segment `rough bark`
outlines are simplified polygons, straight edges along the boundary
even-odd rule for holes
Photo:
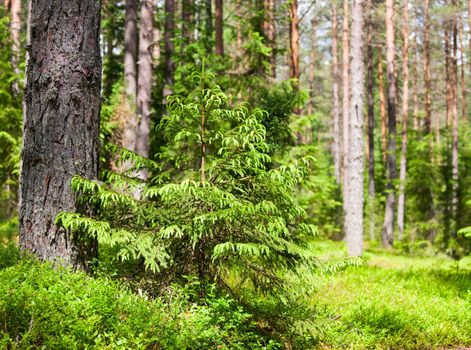
[[[332,6],[332,76],[333,80],[332,85],[332,108],[333,130],[333,150],[334,166],[335,176],[337,183],[340,183],[340,165],[341,161],[340,152],[340,141],[341,137],[340,130],[340,113],[339,90],[339,81],[340,77],[338,63],[337,16],[337,11],[336,6],[334,3]]]
[[[299,28],[297,11],[298,9],[298,5],[297,0],[290,0],[289,14],[290,22],[289,27],[290,49],[290,78],[295,79],[299,81],[300,74],[299,61]]]
[[[369,236],[371,241],[375,241],[375,170],[374,147],[374,130],[375,124],[374,101],[374,73],[373,50],[373,34],[372,11],[372,7],[371,0],[367,0],[368,21],[367,44],[367,104],[368,126],[367,136],[368,136],[367,154],[368,160],[368,192],[369,214]]]
[[[364,175],[363,138],[363,113],[364,79],[363,44],[363,0],[353,0],[352,11],[351,44],[351,91],[350,120],[351,126],[350,131],[350,135],[348,175],[348,204],[345,214],[345,224],[347,249],[350,256],[361,256],[363,249],[363,179]]]
[[[223,0],[215,0],[215,42],[216,40],[215,52],[217,55],[224,56],[224,49],[223,24],[224,26],[223,19]]]
[[[344,207],[346,204],[347,195],[346,197],[347,180],[348,176],[345,174],[347,173],[349,142],[349,130],[350,124],[349,120],[350,82],[349,71],[350,63],[349,40],[349,0],[344,0],[343,5],[343,23],[342,46],[343,50],[342,65],[343,65],[342,70],[343,97],[342,104],[342,130],[341,153],[342,163],[341,170],[341,174],[343,181],[343,185]]]
[[[21,181],[20,225],[20,247],[37,255],[41,260],[52,260],[78,268],[85,267],[88,251],[83,249],[84,242],[54,224],[55,216],[62,211],[75,212],[78,208],[70,184],[71,178],[76,174],[92,179],[97,177],[98,165],[101,65],[99,39],[100,17],[100,2],[93,0],[73,0],[65,1],[37,0],[31,2],[29,30],[30,44],[28,50],[27,78],[25,92],[25,105]]]
[[[136,147],[136,151],[140,156],[149,157],[150,141],[150,125],[151,103],[152,80],[153,72],[152,48],[154,31],[153,21],[154,17],[154,9],[153,0],[141,0],[141,7],[139,41],[139,63],[138,82],[137,105],[137,112],[138,120],[137,131],[138,137]],[[138,174],[142,178],[146,178],[147,174],[142,171]]]
[[[404,231],[405,198],[405,185],[407,169],[407,138],[408,124],[409,102],[409,65],[408,67],[409,59],[409,27],[408,0],[403,0],[403,14],[402,19],[403,23],[402,28],[403,45],[402,50],[402,59],[403,57],[402,66],[403,81],[402,94],[402,134],[401,147],[400,170],[400,175],[397,216],[398,236],[398,240],[402,239]]]
[[[388,126],[387,166],[387,176],[385,213],[382,231],[382,245],[388,248],[392,246],[394,239],[394,219],[395,197],[395,189],[394,182],[396,178],[396,92],[395,69],[394,16],[394,0],[386,0],[386,45],[387,51],[386,56],[387,64],[388,94],[387,92]]]
[[[164,46],[164,100],[172,93],[174,66],[173,56],[174,54],[174,46],[173,42],[175,30],[175,0],[165,0],[165,11]]]

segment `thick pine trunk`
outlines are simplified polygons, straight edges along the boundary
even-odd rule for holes
[[[385,213],[382,231],[382,245],[388,248],[392,246],[394,239],[394,220],[395,198],[395,189],[394,182],[396,178],[396,92],[395,69],[395,55],[394,32],[394,0],[386,0],[386,43],[387,51],[386,55],[387,65],[388,92],[387,94],[388,116],[388,135],[387,158],[387,176]]]
[[[298,17],[297,13],[298,7],[297,0],[291,0],[289,9],[290,25],[289,29],[290,47],[290,78],[295,79],[299,81],[300,74],[299,61],[299,32]]]
[[[93,0],[72,0],[66,1],[36,0],[31,3],[29,36],[30,40],[26,87],[21,178],[20,231],[20,244],[22,249],[33,253],[43,260],[53,260],[78,268],[85,267],[88,251],[81,248],[82,242],[54,224],[55,216],[63,211],[74,211],[78,209],[70,184],[71,178],[76,174],[92,179],[97,178],[98,166],[101,66],[99,39],[100,17],[100,2]]]
[[[350,256],[358,256],[362,255],[363,249],[363,204],[364,200],[363,191],[364,166],[363,143],[363,120],[364,76],[363,47],[363,0],[353,0],[352,11],[351,44],[351,88],[350,121],[351,125],[350,130],[349,156],[348,175],[348,189],[347,193],[348,203],[345,214],[345,224],[347,249]]]
[[[152,81],[153,73],[152,50],[154,28],[153,24],[154,16],[154,11],[153,0],[143,0],[141,4],[140,29],[139,34],[139,63],[138,82],[137,105],[137,112],[138,120],[137,131],[138,137],[136,147],[136,152],[143,157],[149,157],[150,141],[150,125],[151,103]],[[142,171],[138,174],[142,178],[146,178],[147,174]]]
[[[409,102],[409,69],[408,65],[409,49],[409,29],[408,0],[403,0],[403,21],[402,32],[403,42],[402,55],[403,59],[402,66],[403,81],[402,96],[402,134],[401,147],[400,170],[400,177],[397,214],[398,235],[398,239],[401,240],[403,236],[404,230],[405,198],[405,185],[407,169],[407,138],[408,124]]]
[[[333,149],[334,167],[335,177],[338,183],[340,183],[340,165],[341,161],[340,152],[340,140],[341,136],[340,131],[340,113],[339,90],[339,81],[340,77],[338,63],[337,17],[336,5],[332,4],[332,80],[333,78],[332,87],[332,108],[333,130]]]
[[[217,55],[224,56],[224,42],[223,31],[224,33],[223,24],[224,26],[223,19],[223,0],[215,0],[215,37],[216,43],[215,52]]]
[[[375,241],[375,170],[374,147],[374,130],[375,124],[374,101],[374,71],[373,48],[373,34],[372,11],[372,7],[371,0],[368,0],[367,4],[368,18],[367,50],[367,104],[368,126],[367,136],[368,136],[367,154],[368,158],[368,193],[369,215],[369,236],[371,241]]]

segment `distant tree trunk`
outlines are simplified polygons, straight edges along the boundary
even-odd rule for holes
[[[213,34],[212,11],[212,0],[206,0],[205,4],[206,16],[206,45],[206,49],[207,53],[212,53],[212,49],[211,40]]]
[[[471,28],[471,0],[468,0],[468,16],[469,24],[469,28]],[[471,37],[470,35],[469,42],[469,46],[468,44],[470,51],[471,49]],[[470,65],[471,68],[471,59],[469,63]],[[471,51],[470,53],[470,58],[471,56]]]
[[[340,165],[341,161],[340,152],[340,140],[341,136],[340,131],[340,114],[339,91],[339,81],[340,77],[338,63],[337,16],[336,4],[332,4],[332,102],[333,136],[333,149],[334,167],[335,177],[338,184],[341,180],[340,173]]]
[[[384,89],[384,75],[382,53],[382,49],[383,48],[379,47],[378,52],[378,75],[379,95],[380,107],[381,129],[381,145],[383,164],[386,164],[387,156],[387,122],[386,103],[386,99]]]
[[[369,215],[369,234],[371,242],[375,240],[375,205],[374,207],[375,199],[375,168],[374,145],[374,129],[375,125],[374,104],[374,77],[373,48],[373,34],[372,11],[372,5],[371,0],[367,0],[368,19],[367,46],[367,104],[368,126],[367,137],[368,135],[368,144],[367,148],[368,160],[368,193]]]
[[[387,191],[385,209],[385,214],[382,231],[382,245],[388,248],[392,246],[394,239],[394,219],[395,197],[395,189],[394,182],[396,178],[396,92],[395,69],[395,55],[394,32],[394,0],[386,0],[386,42],[387,52],[386,56],[387,64],[388,92],[387,96],[388,112],[388,136],[387,159],[387,183],[386,187]]]
[[[76,174],[92,179],[97,178],[99,159],[98,154],[99,140],[101,73],[101,62],[99,41],[100,19],[100,2],[93,0],[37,0],[32,2],[29,24],[29,55],[26,76],[24,126],[21,177],[21,199],[19,220],[21,249],[34,253],[42,260],[50,260],[77,268],[85,268],[92,254],[91,243],[62,229],[54,224],[56,215],[64,211],[72,212],[79,209],[70,185],[72,176]]]
[[[290,24],[290,28],[289,32],[290,36],[290,78],[295,79],[299,81],[300,74],[299,63],[299,37],[298,18],[297,11],[298,7],[297,0],[291,0],[289,10]]]
[[[418,70],[417,47],[417,34],[415,34],[413,44],[413,65],[412,69],[413,79],[412,83],[413,103],[413,127],[415,131],[419,130],[420,126],[420,121],[418,115],[419,109],[418,88]]]
[[[124,80],[126,99],[126,110],[128,115],[126,117],[126,124],[124,129],[122,142],[123,147],[136,152],[136,145],[138,136],[137,131],[136,101],[137,91],[137,65],[138,45],[137,22],[137,0],[126,0],[125,9],[124,47]]]
[[[172,93],[174,66],[173,56],[174,54],[174,45],[173,41],[175,34],[175,0],[165,0],[165,17],[164,40],[164,100]]]
[[[350,117],[351,126],[350,131],[348,178],[348,190],[347,194],[348,200],[348,205],[345,214],[345,224],[347,248],[350,256],[361,256],[363,249],[363,174],[364,170],[363,151],[363,113],[364,79],[363,44],[363,0],[353,0],[352,13],[351,46],[352,59],[351,62],[351,94]]]
[[[450,44],[450,20],[445,18],[444,33],[444,41],[445,63],[445,70],[446,92],[446,125],[448,129],[452,123],[451,117],[452,101],[452,85],[451,79],[452,74],[450,71],[451,68],[450,63],[451,59]],[[448,1],[445,1],[445,5],[448,5]]]
[[[18,75],[21,73],[19,64],[20,62],[21,49],[20,51],[21,43],[20,37],[21,31],[21,0],[11,0],[10,4],[11,14],[11,20],[10,27],[12,43],[12,68],[16,75]],[[19,79],[18,78],[13,81],[12,86],[13,93],[16,95],[20,95],[20,88],[18,83]]]
[[[223,26],[223,0],[215,0],[215,35],[216,45],[215,52],[217,55],[224,56],[224,49]]]
[[[153,70],[152,45],[154,40],[153,36],[154,32],[154,11],[153,0],[141,0],[141,9],[139,39],[139,62],[138,85],[137,99],[138,135],[136,152],[143,157],[149,157],[150,141],[150,130],[151,98]],[[143,179],[147,178],[146,172],[142,171],[138,174]]]
[[[343,25],[342,46],[343,50],[342,63],[342,79],[343,89],[342,112],[342,130],[341,153],[342,163],[341,170],[341,174],[343,181],[343,186],[344,206],[345,208],[347,198],[346,194],[347,188],[347,182],[348,176],[346,175],[348,168],[349,132],[350,125],[349,118],[350,96],[350,79],[349,72],[350,64],[349,41],[349,0],[343,0]]]
[[[459,169],[459,147],[459,135],[458,131],[459,126],[458,105],[458,73],[457,54],[458,44],[457,35],[458,37],[457,20],[455,13],[452,18],[452,26],[451,30],[452,36],[451,64],[452,82],[452,119],[453,117],[452,126],[452,178],[453,182],[452,189],[452,213],[455,224],[458,207],[458,191]],[[457,6],[456,1],[452,0],[452,5]]]
[[[266,39],[267,45],[271,50],[270,57],[269,57],[271,77],[276,79],[276,36],[275,13],[276,9],[275,8],[275,0],[264,0],[264,9],[265,13],[264,22],[264,31]]]
[[[193,41],[193,24],[192,26],[193,18],[193,0],[182,0],[181,5],[182,35],[184,45],[182,45],[182,52],[185,45],[187,45]]]
[[[309,74],[308,78],[309,88],[309,99],[307,107],[307,111],[308,115],[312,115],[314,108],[314,100],[315,96],[314,92],[315,78],[315,71],[316,49],[316,19],[314,16],[311,21],[311,47],[310,51]]]
[[[402,136],[401,147],[400,170],[400,177],[397,216],[398,232],[398,239],[402,241],[404,230],[405,196],[405,185],[407,169],[407,138],[408,124],[409,102],[409,69],[408,65],[409,49],[409,29],[408,0],[403,0],[403,21],[402,32],[403,42],[402,55],[403,59],[402,66],[403,79],[402,96]]]
[[[463,22],[460,16],[458,26],[459,34],[459,38],[460,60],[460,71],[461,93],[461,107],[462,121],[466,123],[467,113],[466,90],[465,81],[465,73],[464,68],[465,62],[465,58],[463,42]]]
[[[431,58],[430,43],[430,0],[424,0],[424,44],[424,71],[425,93],[425,118],[424,123],[426,135],[431,132],[432,124],[431,97],[431,88],[432,90],[431,81],[430,62]]]

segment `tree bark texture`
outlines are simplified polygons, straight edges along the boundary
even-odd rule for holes
[[[423,41],[424,49],[424,72],[425,94],[425,116],[424,125],[426,134],[429,134],[432,130],[431,131],[432,126],[431,93],[432,86],[431,85],[431,79],[430,62],[431,58],[430,41],[430,0],[424,0],[424,37]]]
[[[368,18],[367,49],[367,105],[368,125],[368,129],[367,133],[368,139],[367,151],[368,155],[368,187],[369,219],[369,236],[371,241],[375,240],[375,179],[374,138],[375,117],[374,106],[374,68],[373,45],[373,38],[372,7],[371,0],[368,0],[367,4]]]
[[[70,184],[71,178],[77,174],[94,180],[97,176],[98,163],[101,69],[101,62],[99,40],[100,18],[100,2],[96,0],[71,0],[67,1],[51,0],[32,0],[29,28],[30,44],[28,50],[29,56],[26,75],[24,127],[21,176],[20,233],[20,247],[33,253],[43,260],[53,260],[79,268],[84,267],[86,260],[77,238],[54,224],[55,216],[63,211],[74,211],[78,209]]]
[[[289,29],[290,47],[290,78],[295,79],[299,81],[300,74],[299,61],[299,28],[297,11],[298,9],[298,5],[297,0],[291,0],[289,9],[290,25]]]
[[[361,256],[363,249],[363,204],[364,200],[363,193],[364,162],[363,149],[363,114],[364,80],[363,43],[363,0],[353,0],[352,13],[351,42],[351,93],[350,116],[350,132],[348,176],[347,209],[345,212],[345,224],[347,249],[350,256]]]
[[[151,100],[153,69],[153,64],[152,49],[154,29],[153,23],[154,17],[154,11],[153,0],[142,0],[141,3],[140,29],[139,34],[139,61],[138,82],[137,105],[137,114],[138,118],[137,133],[138,135],[136,148],[136,152],[143,157],[149,157],[150,141],[150,126]],[[143,178],[148,177],[142,171],[139,175]]]
[[[402,55],[403,60],[402,63],[403,85],[402,90],[402,132],[401,147],[400,170],[400,176],[397,214],[398,236],[398,240],[402,239],[404,231],[405,201],[405,187],[407,168],[407,139],[408,125],[409,103],[409,65],[408,67],[409,59],[409,27],[408,0],[403,0],[402,33],[403,40]]]
[[[126,113],[127,111],[126,122],[122,142],[123,147],[136,152],[138,134],[137,136],[137,124],[138,124],[136,112],[137,80],[138,78],[137,73],[138,42],[137,23],[137,0],[126,0],[125,9],[124,47],[124,79],[126,99]],[[126,164],[125,168],[129,166]]]
[[[387,167],[387,176],[385,213],[382,231],[382,245],[388,248],[392,246],[394,239],[394,220],[395,198],[395,187],[394,182],[396,178],[396,92],[395,69],[394,18],[394,0],[386,0],[386,41],[387,51],[386,55],[387,65],[388,92],[387,94],[388,116],[388,124]]]
[[[342,83],[343,87],[342,112],[342,130],[341,153],[342,162],[341,173],[343,181],[343,187],[344,207],[347,199],[346,193],[347,185],[347,173],[349,142],[349,132],[350,124],[349,120],[350,92],[350,83],[349,70],[350,66],[349,33],[349,0],[344,0],[343,5],[343,23],[342,46]]]
[[[223,0],[215,0],[215,37],[216,43],[215,52],[217,55],[224,56],[224,38],[223,33],[224,35],[223,4]]]
[[[333,149],[334,167],[335,177],[338,183],[340,183],[340,165],[341,161],[340,152],[340,141],[341,137],[340,130],[340,113],[339,90],[339,80],[340,78],[338,62],[337,18],[337,11],[336,6],[334,3],[332,6],[332,79],[332,108],[333,130]]]

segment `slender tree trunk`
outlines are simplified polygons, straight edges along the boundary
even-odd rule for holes
[[[333,151],[334,165],[335,177],[338,184],[341,180],[340,171],[341,166],[340,145],[341,134],[340,133],[340,114],[339,91],[339,81],[340,77],[338,63],[337,18],[337,12],[336,5],[332,3],[332,76],[333,80],[332,85],[332,108],[333,130]]]
[[[430,0],[424,0],[424,23],[425,21],[424,30],[424,71],[425,93],[425,118],[424,123],[426,135],[431,132],[432,124],[431,96],[431,88],[432,90],[431,81],[430,62],[431,58],[430,43]]]
[[[122,143],[123,147],[136,152],[137,137],[138,139],[137,130],[136,101],[137,91],[137,65],[138,45],[137,22],[137,0],[126,0],[125,7],[124,51],[124,79],[126,99],[126,110],[127,112],[125,130],[124,128]],[[125,168],[129,166],[126,164]]]
[[[342,106],[342,130],[341,153],[342,162],[341,173],[343,184],[344,208],[347,204],[346,202],[347,184],[348,161],[349,139],[349,133],[350,123],[349,118],[350,96],[350,80],[349,71],[350,63],[349,40],[349,0],[343,0],[343,25],[342,44],[343,50],[342,65],[343,63],[342,72],[343,95]]]
[[[314,16],[311,21],[311,48],[310,52],[309,73],[308,79],[309,85],[309,99],[307,107],[307,111],[308,115],[312,115],[314,108],[314,101],[315,95],[314,91],[315,79],[315,71],[316,49],[316,20]]]
[[[464,68],[465,62],[465,58],[463,42],[463,22],[460,16],[458,26],[459,34],[459,38],[460,60],[460,72],[461,94],[461,117],[463,122],[466,122],[467,114],[466,90],[465,81],[465,73]]]
[[[394,18],[394,0],[386,0],[386,42],[387,52],[386,56],[387,64],[388,92],[387,96],[388,112],[388,136],[387,159],[387,183],[386,187],[387,191],[385,209],[385,214],[382,231],[382,245],[388,248],[392,246],[394,239],[394,219],[395,197],[395,189],[394,182],[396,178],[396,92],[395,69]]]
[[[350,117],[351,126],[350,133],[348,176],[348,190],[347,194],[348,200],[348,205],[345,214],[345,223],[347,248],[350,256],[361,256],[363,249],[363,176],[364,169],[363,152],[363,113],[364,79],[363,44],[363,0],[353,0],[352,13],[351,48],[352,57],[351,64],[351,94]]]
[[[416,132],[421,127],[420,122],[418,115],[419,111],[418,86],[418,69],[417,46],[417,34],[415,34],[413,44],[413,60],[412,65],[413,63],[412,71],[413,77],[412,82],[413,104],[413,127]]]
[[[10,4],[11,14],[11,20],[10,27],[12,43],[12,57],[11,61],[13,70],[18,77],[21,73],[19,66],[21,53],[21,42],[20,38],[21,30],[21,0],[11,0]],[[12,86],[13,93],[17,96],[20,94],[19,77],[13,81]]]
[[[300,74],[299,63],[299,39],[298,16],[297,14],[298,6],[297,0],[291,0],[289,9],[290,23],[290,28],[289,32],[290,36],[290,78],[295,79],[299,81]]]
[[[459,155],[458,151],[459,141],[459,135],[458,131],[459,126],[458,105],[458,71],[457,54],[458,44],[457,35],[458,37],[457,20],[455,13],[452,18],[452,26],[451,30],[452,36],[452,49],[451,51],[452,55],[451,59],[452,85],[452,119],[453,117],[452,126],[452,181],[452,214],[456,226],[456,218],[458,206],[458,191],[459,169],[459,161],[458,159]],[[456,1],[452,0],[452,5],[457,6]],[[457,229],[455,226],[453,230]]]
[[[468,0],[468,16],[469,24],[469,28],[471,28],[471,0]],[[469,46],[469,50],[471,50],[471,37],[470,35],[468,46]],[[470,65],[471,68],[471,59],[469,63]],[[471,51],[470,53],[470,58],[471,56]]]
[[[374,104],[374,74],[373,51],[373,34],[372,11],[372,5],[371,0],[367,0],[368,22],[367,45],[367,104],[368,126],[368,133],[367,131],[368,139],[367,153],[368,161],[368,193],[369,215],[369,234],[371,242],[375,240],[375,170],[374,147],[374,129],[375,125]]]
[[[97,177],[99,159],[98,155],[99,139],[101,75],[101,63],[99,39],[100,21],[100,2],[93,0],[37,0],[31,2],[29,25],[29,35],[28,63],[26,75],[24,125],[21,178],[21,199],[19,220],[21,248],[36,254],[41,260],[51,260],[78,268],[84,268],[92,253],[85,239],[73,235],[54,224],[56,215],[63,211],[72,212],[79,209],[70,185],[72,176],[76,174],[92,179]]]
[[[164,95],[164,100],[172,93],[174,66],[173,56],[174,54],[174,45],[173,41],[175,34],[175,0],[165,0],[165,19],[164,42]]]
[[[403,0],[403,21],[402,32],[403,42],[402,55],[403,59],[402,66],[403,79],[402,96],[402,136],[401,147],[400,170],[400,177],[397,216],[398,232],[398,239],[402,241],[404,230],[405,196],[405,185],[407,169],[407,138],[408,124],[409,102],[409,69],[408,65],[409,49],[409,27],[408,0]]]
[[[194,40],[193,35],[193,0],[182,0],[181,4],[182,36],[184,45],[182,45],[182,52],[185,45],[187,45]]]
[[[452,74],[450,71],[451,67],[450,66],[451,55],[450,48],[450,20],[445,18],[444,33],[444,40],[445,62],[445,70],[446,92],[446,125],[448,129],[452,123],[451,113],[452,105],[452,84],[451,80]],[[448,1],[445,1],[445,5],[448,5]]]
[[[212,6],[212,0],[206,0],[205,4],[206,16],[206,45],[206,49],[207,53],[212,53],[212,48],[211,39],[213,35],[213,31]]]
[[[150,143],[150,128],[151,98],[153,69],[152,46],[154,40],[153,36],[154,32],[154,11],[153,0],[141,0],[141,9],[139,39],[139,65],[138,82],[137,105],[138,127],[138,136],[136,152],[143,157],[149,157]],[[147,174],[142,171],[138,174],[143,179],[147,178]]]
[[[276,11],[275,4],[275,0],[264,0],[264,9],[265,13],[264,26],[264,31],[267,43],[268,46],[271,50],[269,58],[270,66],[271,77],[276,79],[276,34],[275,11]]]
[[[223,0],[215,0],[215,33],[216,45],[215,52],[217,55],[224,56],[223,25]]]
[[[383,164],[386,164],[387,156],[387,121],[386,104],[386,100],[384,88],[384,73],[383,66],[382,49],[381,46],[378,50],[378,75],[379,95],[380,107],[381,129],[381,145]]]

